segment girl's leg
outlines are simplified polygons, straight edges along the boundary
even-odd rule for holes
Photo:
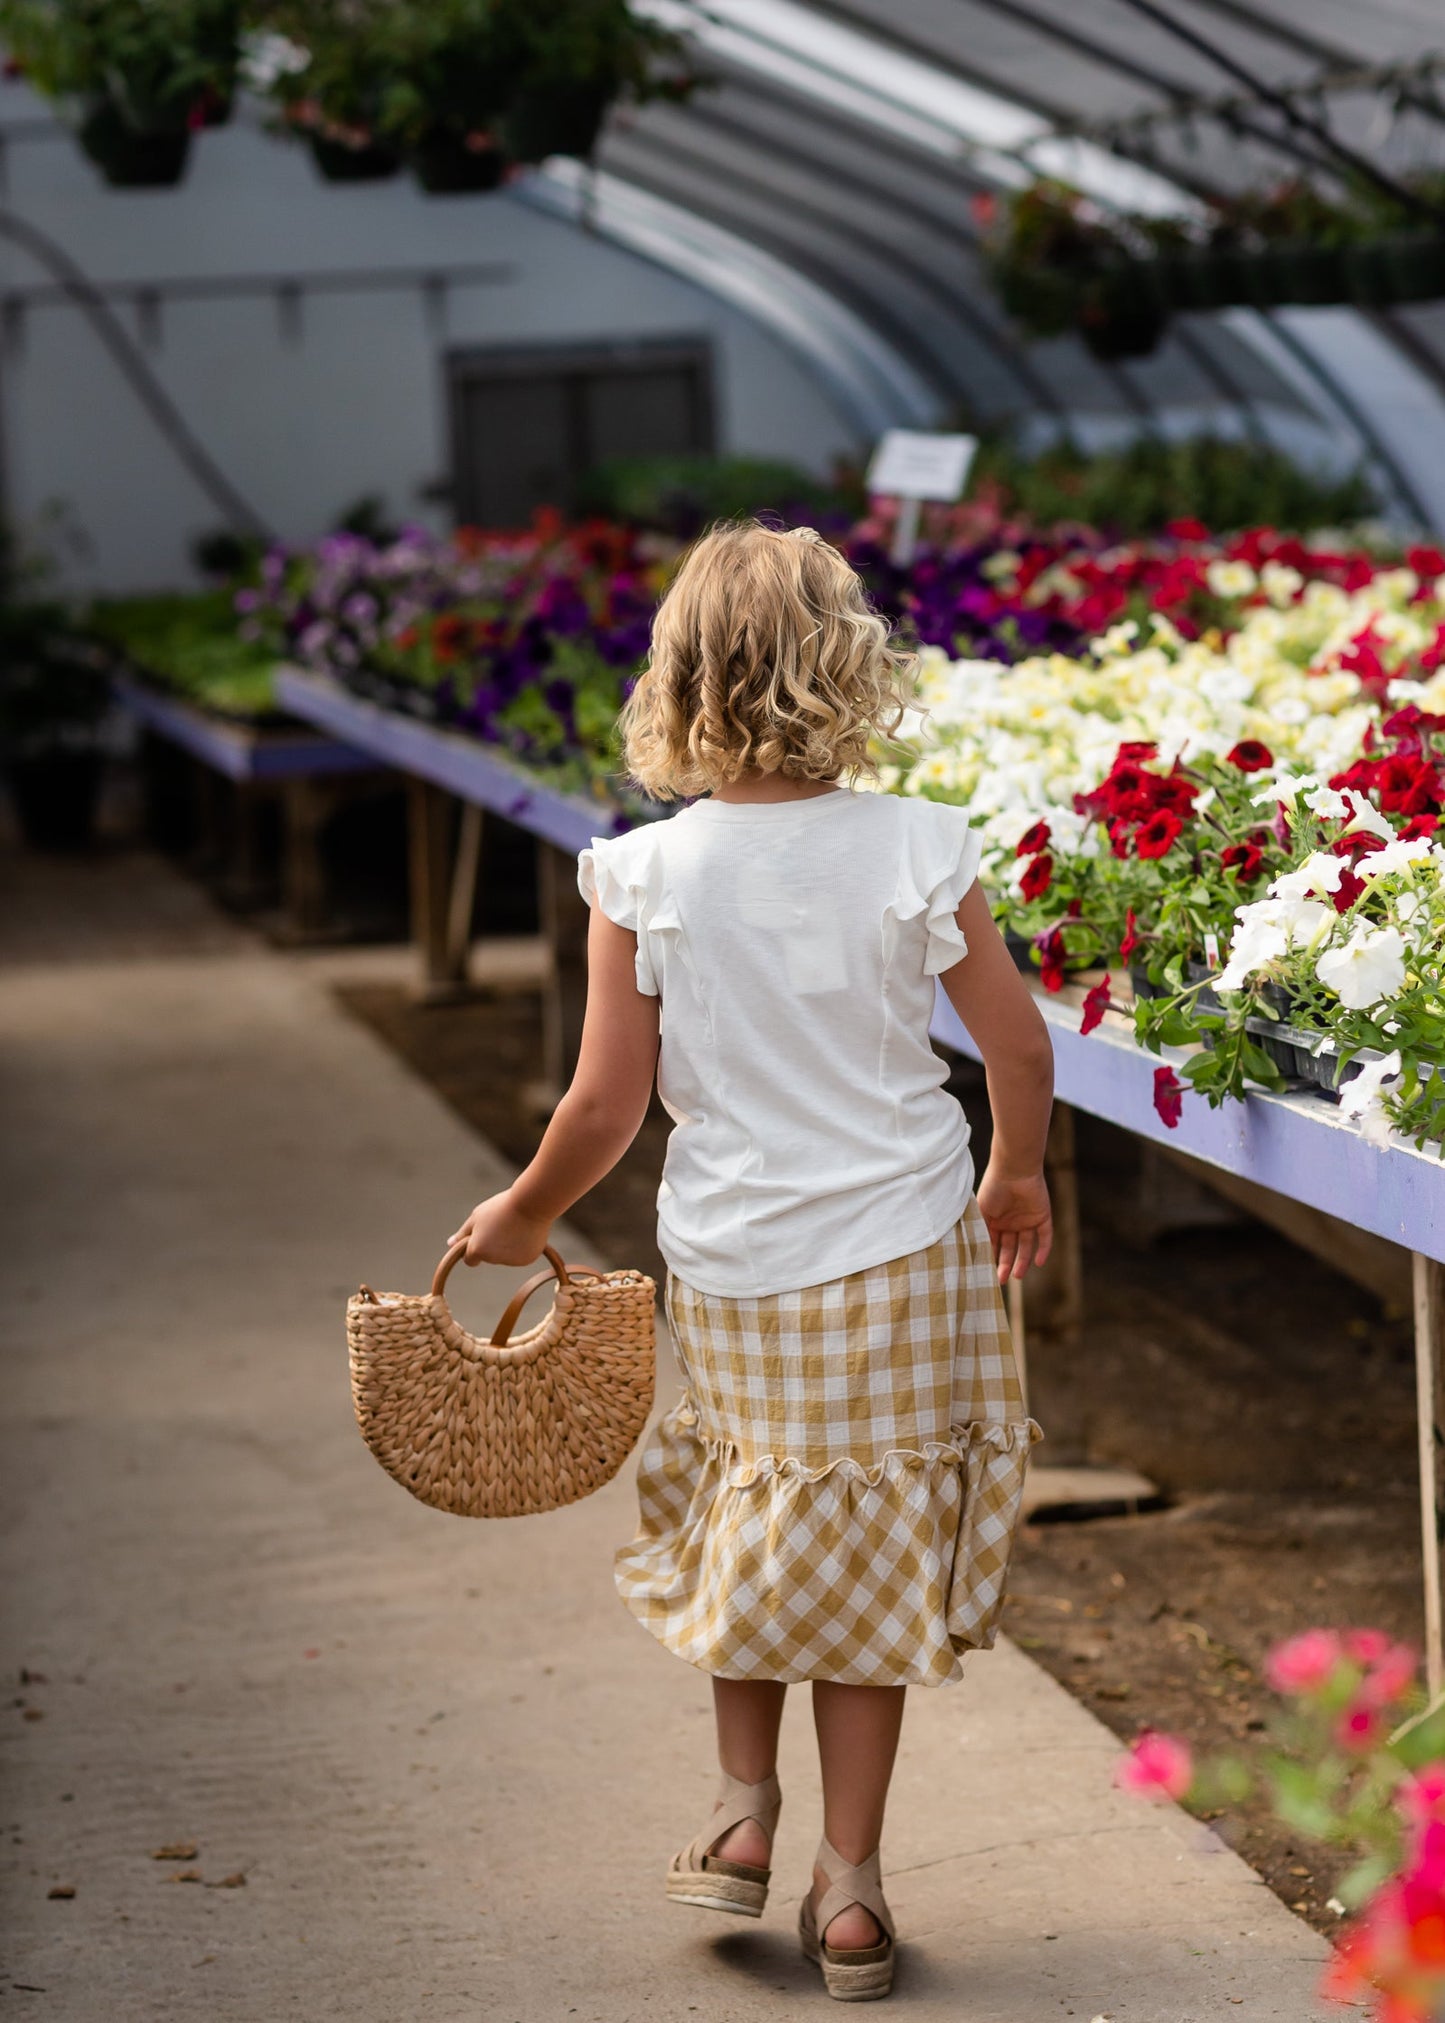
[[[813,1706],[822,1775],[826,1839],[849,1863],[861,1864],[879,1848],[885,1808],[899,1738],[906,1688],[873,1687],[814,1681]],[[878,1945],[883,1935],[873,1915],[860,1906],[851,1906],[834,1917],[826,1935],[830,1944],[841,1951]],[[815,1901],[820,1898],[827,1881],[814,1870]]]
[[[770,1680],[739,1681],[713,1677],[719,1763],[724,1772],[748,1784],[760,1783],[775,1772],[778,1740],[786,1690],[784,1683]],[[756,1821],[742,1821],[721,1840],[714,1852],[729,1860],[759,1867],[770,1866],[770,1842]]]

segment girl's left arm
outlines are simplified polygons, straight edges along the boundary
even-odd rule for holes
[[[576,1071],[548,1126],[536,1156],[507,1190],[477,1205],[448,1243],[467,1242],[466,1263],[526,1264],[541,1255],[552,1224],[611,1170],[635,1137],[648,1108],[659,1051],[660,1000],[637,989],[635,973],[636,935],[613,922],[594,904],[588,931],[588,980],[585,1018]]]

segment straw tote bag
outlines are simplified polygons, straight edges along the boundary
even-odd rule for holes
[[[640,1436],[652,1407],[655,1367],[654,1282],[635,1270],[603,1272],[567,1267],[554,1249],[546,1249],[547,1268],[519,1287],[488,1341],[470,1334],[453,1318],[444,1296],[448,1275],[466,1251],[460,1242],[441,1260],[428,1295],[378,1294],[365,1284],[348,1303],[347,1320],[353,1398],[358,1425],[369,1449],[390,1475],[419,1500],[449,1513],[477,1517],[507,1517],[547,1511],[578,1500],[610,1481]],[[527,1298],[555,1276],[555,1302],[542,1320],[514,1340],[512,1330]]]

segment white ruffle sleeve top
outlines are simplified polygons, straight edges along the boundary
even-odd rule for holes
[[[942,1087],[947,1071],[928,1041],[936,976],[968,954],[954,913],[976,877],[981,846],[964,809],[923,799],[839,788],[813,798],[760,805],[702,800],[671,818],[608,840],[599,839],[579,857],[580,891],[613,921],[637,933],[636,987],[662,1000],[658,1092],[673,1122],[658,1199],[658,1246],[676,1278],[708,1294],[749,1298],[822,1283],[932,1245],[961,1217],[973,1189],[973,1169],[963,1109]]]

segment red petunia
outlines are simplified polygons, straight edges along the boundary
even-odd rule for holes
[[[1048,890],[1053,878],[1053,858],[1048,852],[1041,850],[1028,864],[1020,879],[1020,891],[1025,901],[1031,901],[1040,897]]]
[[[1445,795],[1433,764],[1427,759],[1396,755],[1382,760],[1377,767],[1375,785],[1379,794],[1381,807],[1385,812],[1412,815],[1439,811]]]
[[[1268,768],[1274,764],[1273,754],[1263,742],[1255,739],[1245,739],[1236,743],[1226,755],[1226,761],[1247,774]]]
[[[1260,876],[1263,866],[1263,852],[1257,844],[1247,841],[1228,845],[1222,850],[1220,859],[1223,869],[1234,871],[1237,884],[1251,884]]]
[[[1200,519],[1189,517],[1180,517],[1167,522],[1165,531],[1174,539],[1184,541],[1205,541],[1209,539],[1209,530]]]
[[[1182,1113],[1183,1088],[1172,1067],[1162,1066],[1155,1071],[1153,1079],[1153,1102],[1158,1115],[1167,1128],[1173,1129],[1178,1127]]]
[[[1065,980],[1066,949],[1062,932],[1057,927],[1035,939],[1035,946],[1039,952],[1041,980],[1046,991],[1054,993],[1061,989]]]
[[[1131,908],[1126,911],[1125,933],[1120,944],[1120,956],[1127,964],[1130,960],[1139,944],[1140,937],[1137,932],[1137,922],[1135,912]]]
[[[1088,1035],[1101,1023],[1110,1001],[1110,987],[1107,977],[1089,990],[1083,1001],[1080,1031],[1082,1035]]]
[[[1051,832],[1048,822],[1038,821],[1031,826],[1020,839],[1016,847],[1016,857],[1030,856],[1045,850],[1051,839]]]
[[[1166,808],[1160,810],[1138,829],[1134,839],[1135,850],[1141,859],[1161,859],[1173,846],[1183,829],[1182,820],[1171,810]]]
[[[1365,881],[1349,868],[1344,868],[1341,873],[1339,885],[1329,896],[1337,913],[1341,915],[1345,914],[1366,889]]]
[[[1406,841],[1431,840],[1435,837],[1442,817],[1434,812],[1414,815],[1400,832],[1400,840]]]

